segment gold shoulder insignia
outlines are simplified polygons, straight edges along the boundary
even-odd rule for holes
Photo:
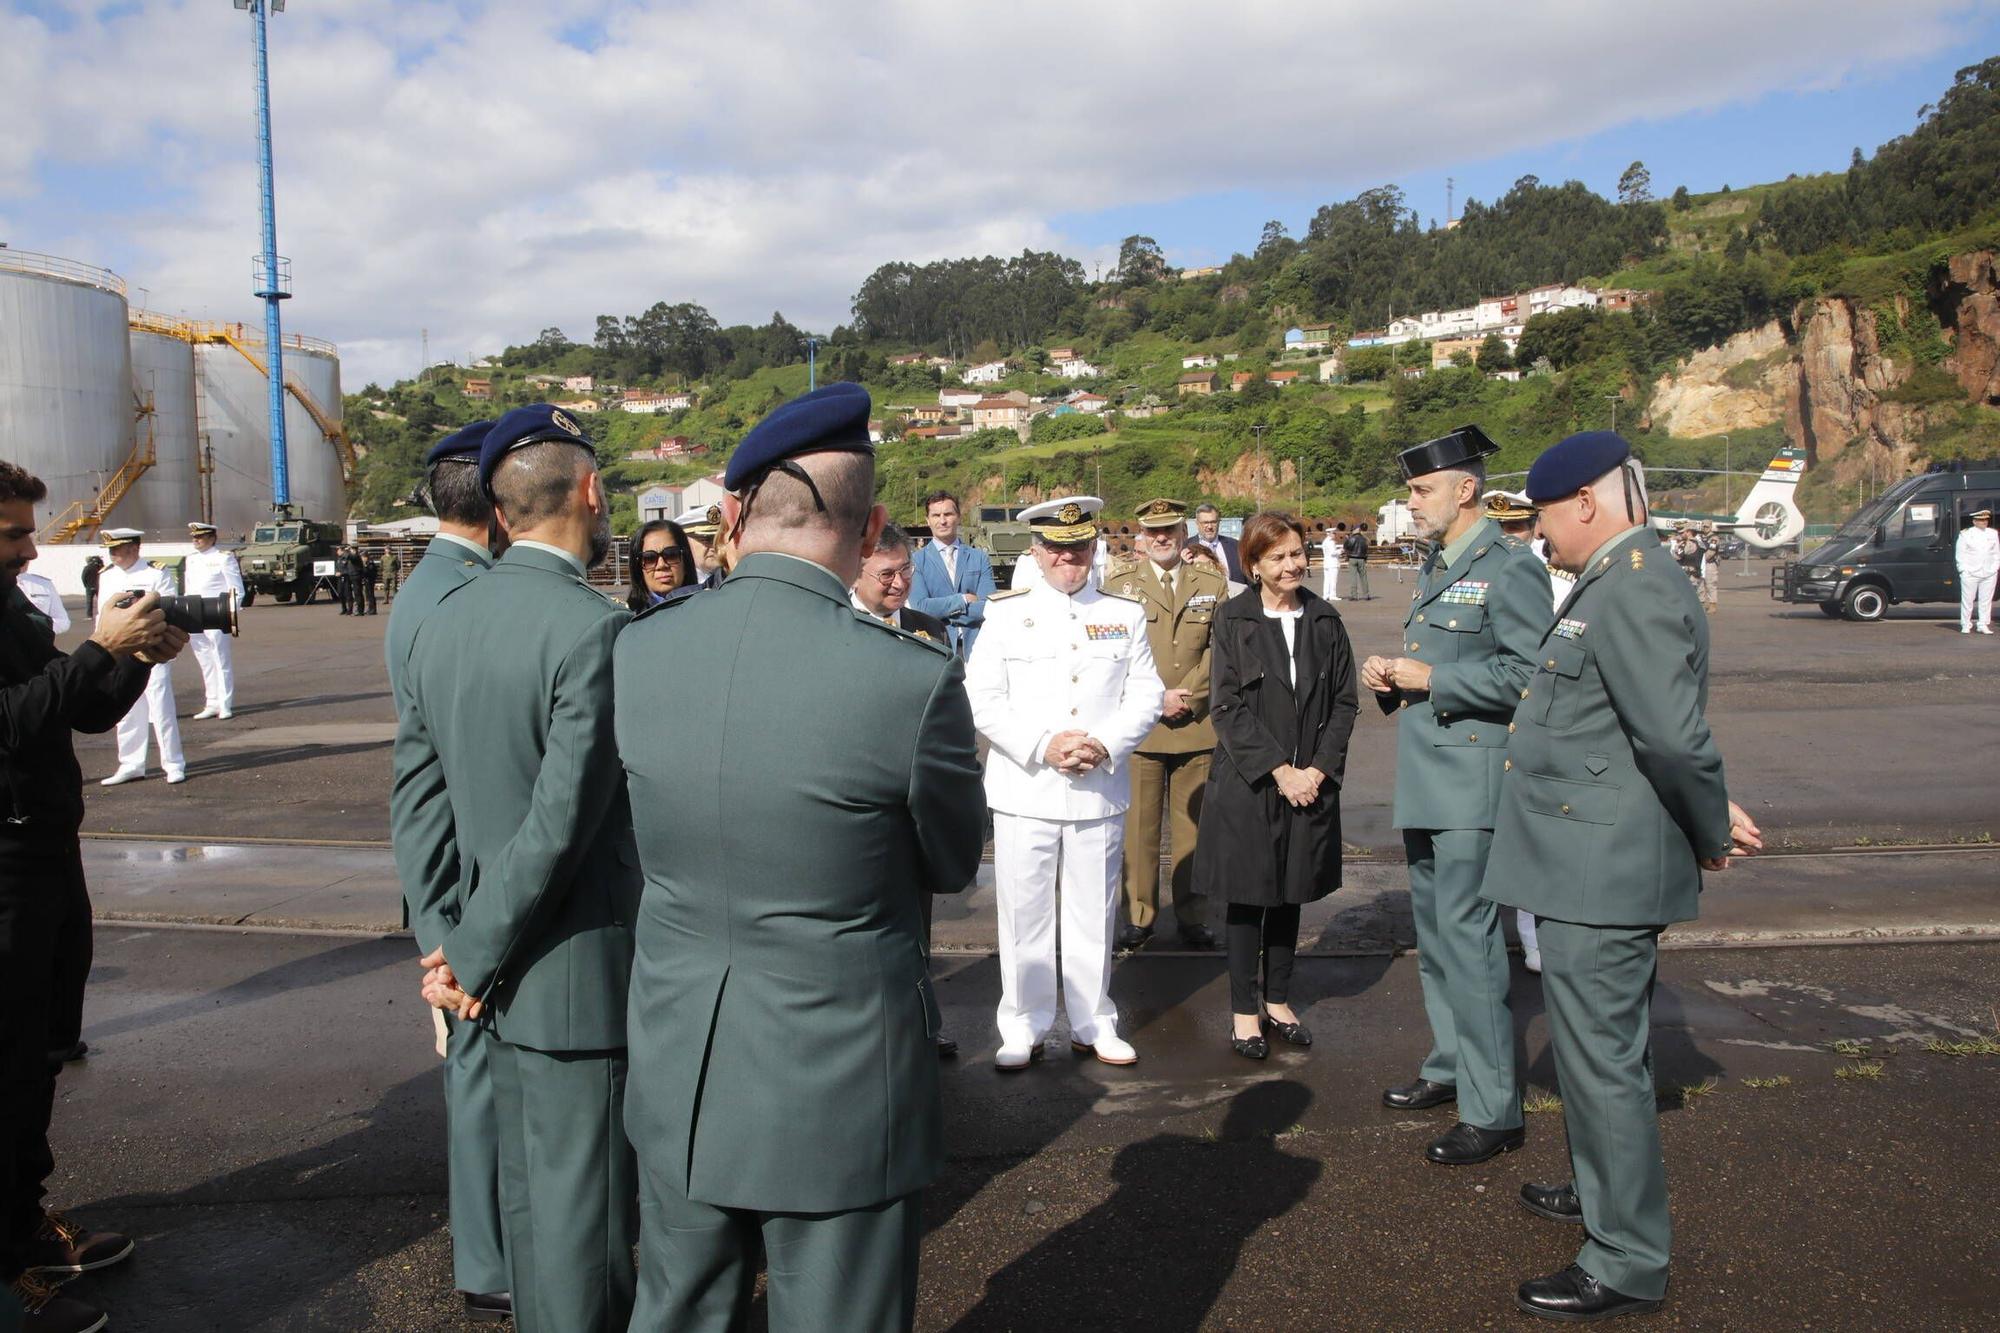
[[[930,650],[947,656],[951,655],[951,649],[926,632],[909,630],[896,626],[856,607],[854,613],[856,620],[876,627],[903,641],[924,646]]]
[[[988,597],[988,602],[999,601],[1025,594],[1030,589],[1024,588],[1010,588],[1005,590],[997,591]]]
[[[1632,569],[1639,570],[1644,569],[1644,555],[1642,550],[1635,548],[1630,551],[1630,561]]]
[[[1135,595],[1130,595],[1104,588],[1099,590],[1103,595],[1112,599],[1128,601],[1135,604],[1139,602],[1139,598]]]

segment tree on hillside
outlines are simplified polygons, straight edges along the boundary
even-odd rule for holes
[[[1169,271],[1161,247],[1152,237],[1133,235],[1125,238],[1121,243],[1116,273],[1120,281],[1129,285],[1147,285],[1163,279]]]
[[[1690,192],[1686,186],[1683,184],[1676,187],[1671,197],[1671,207],[1678,212],[1687,212],[1692,206]]]
[[[1514,368],[1515,362],[1504,341],[1497,332],[1486,335],[1478,350],[1476,363],[1480,371],[1490,373]]]
[[[1650,173],[1641,161],[1633,161],[1621,176],[1617,188],[1620,204],[1639,204],[1651,202],[1652,198]]]

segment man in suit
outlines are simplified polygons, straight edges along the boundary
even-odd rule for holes
[[[488,1059],[499,1131],[501,1198],[514,1320],[523,1333],[585,1333],[626,1328],[636,1279],[629,1257],[636,1230],[636,1178],[620,1115],[626,1071],[625,1006],[639,880],[629,810],[611,731],[611,652],[628,612],[588,586],[585,573],[611,549],[609,509],[590,443],[566,412],[536,403],[501,416],[482,442],[478,477],[511,544],[492,569],[447,592],[413,637],[404,673],[407,689],[395,750],[392,826],[400,830],[450,827],[458,862],[455,920],[423,960],[425,1000],[490,1027]]]
[[[767,1261],[771,1329],[909,1329],[914,1319],[923,1191],[942,1166],[936,1006],[927,971],[920,911],[926,894],[961,890],[977,869],[984,823],[973,730],[959,661],[944,646],[854,612],[849,592],[887,519],[874,497],[867,393],[837,382],[777,408],[744,437],[729,461],[722,527],[741,557],[720,590],[645,611],[616,644],[616,745],[630,784],[645,882],[630,1000],[633,1063],[625,1116],[643,1168],[641,1288],[634,1329],[724,1330],[747,1324],[760,1242]],[[673,680],[682,697],[663,709],[659,681]]]
[[[1477,427],[1468,427],[1401,452],[1415,534],[1431,544],[1403,629],[1405,654],[1364,661],[1360,680],[1399,723],[1394,818],[1405,840],[1422,988],[1434,1043],[1415,1082],[1385,1090],[1382,1101],[1395,1110],[1421,1109],[1457,1100],[1459,1122],[1425,1149],[1428,1160],[1447,1165],[1472,1165],[1521,1146],[1524,1126],[1508,992],[1509,966],[1499,911],[1479,894],[1487,864],[1514,706],[1531,670],[1531,653],[1551,618],[1546,578],[1527,553],[1507,542],[1482,510],[1483,460],[1497,449]]]
[[[1162,716],[1136,749],[1130,764],[1132,800],[1126,816],[1121,880],[1128,921],[1117,937],[1120,950],[1142,949],[1151,939],[1158,908],[1162,816],[1168,821],[1169,879],[1178,930],[1186,946],[1203,951],[1216,949],[1206,896],[1195,888],[1193,859],[1201,801],[1217,736],[1208,715],[1210,637],[1214,615],[1228,591],[1220,571],[1181,562],[1187,507],[1177,500],[1155,499],[1138,507],[1139,534],[1134,557],[1111,566],[1104,579],[1104,590],[1137,602],[1145,609],[1148,645],[1165,689]]]
[[[926,516],[932,532],[932,541],[914,553],[915,580],[909,601],[916,610],[944,621],[952,634],[952,648],[962,657],[969,657],[984,622],[987,600],[996,592],[996,585],[988,553],[959,540],[960,511],[957,499],[948,492],[936,491],[926,498]]]
[[[129,1257],[134,1242],[117,1233],[85,1231],[44,1206],[45,1184],[55,1165],[48,1138],[59,1066],[50,1049],[75,1041],[92,954],[91,914],[77,837],[85,806],[71,732],[108,732],[148,689],[151,662],[170,660],[186,645],[186,633],[167,625],[152,591],[122,609],[111,594],[90,635],[71,655],[56,650],[51,624],[19,591],[14,581],[35,556],[35,506],[47,498],[45,483],[15,465],[0,460],[0,1315],[15,1314],[27,1330],[84,1330],[104,1327],[104,1313],[54,1285]]]
[[[1762,847],[1759,829],[1727,795],[1721,758],[1705,718],[1709,648],[1708,624],[1693,588],[1660,548],[1650,523],[1642,473],[1621,436],[1590,431],[1561,441],[1537,458],[1526,481],[1555,564],[1579,575],[1576,587],[1536,650],[1536,672],[1520,695],[1484,896],[1538,916],[1545,998],[1574,1175],[1573,1186],[1523,1185],[1522,1202],[1541,1216],[1583,1223],[1587,1237],[1574,1265],[1520,1286],[1516,1303],[1530,1313],[1566,1322],[1643,1313],[1661,1308],[1667,1289],[1671,1232],[1650,1049],[1650,1012],[1659,932],[1669,923],[1696,918],[1702,870],[1720,871]]]
[[[1031,589],[995,596],[983,648],[969,663],[967,686],[978,728],[990,743],[985,778],[986,799],[993,811],[995,884],[1002,995],[995,1017],[1001,1040],[994,1062],[1003,1070],[1021,1070],[1040,1057],[1060,997],[1067,1012],[1073,1051],[1116,1066],[1136,1063],[1138,1053],[1117,1031],[1117,1010],[1108,993],[1123,844],[1123,816],[1130,802],[1129,758],[1161,717],[1165,689],[1150,650],[1144,611],[1136,601],[1103,592],[1089,575],[1101,499],[1081,496],[1054,499],[1021,511],[1036,536],[1032,554],[1044,578]]]
[[[1204,503],[1195,509],[1196,539],[1213,552],[1224,568],[1228,581],[1239,584],[1247,583],[1240,562],[1237,539],[1220,534],[1220,513],[1216,505]]]
[[[498,1319],[511,1311],[499,1182],[499,1132],[490,1071],[491,1030],[480,1024],[442,1017],[444,1010],[433,1010],[447,1026],[444,1061],[449,1205],[454,1281],[471,1318]],[[477,421],[445,437],[426,455],[428,501],[440,525],[392,608],[384,639],[388,673],[399,717],[412,705],[408,663],[419,630],[450,591],[490,568],[491,504],[479,483],[479,451],[493,421]],[[405,808],[391,834],[403,891],[405,917],[422,955],[438,949],[458,920],[458,893],[463,867],[455,838],[449,801],[430,801],[420,810]]]
[[[913,546],[907,534],[893,524],[886,524],[878,537],[874,552],[863,563],[861,573],[851,592],[856,609],[925,640],[945,645],[951,643],[945,623],[906,606],[913,579]],[[927,953],[932,925],[933,905],[932,894],[926,893],[920,897]],[[939,1030],[936,1041],[941,1059],[956,1055],[959,1044]]]

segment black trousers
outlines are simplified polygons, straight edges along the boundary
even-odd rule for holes
[[[1232,903],[1227,907],[1225,932],[1232,1012],[1247,1015],[1260,1013],[1259,991],[1264,1003],[1287,1004],[1302,909],[1296,904],[1269,907]]]
[[[361,610],[359,604],[365,597],[366,607],[366,614],[377,614],[377,598],[375,582],[372,578],[364,575],[360,580],[360,587],[357,597],[357,611]]]
[[[352,577],[345,572],[336,577],[335,582],[337,591],[341,604],[343,614],[350,613],[354,610],[354,590]]]
[[[81,1030],[83,994],[91,957],[91,915],[76,838],[52,845],[0,835],[0,1282],[11,1281],[24,1268],[26,1248],[41,1220],[45,1182],[55,1166],[47,1138],[59,1065],[50,1060],[51,1049],[73,1044]]]

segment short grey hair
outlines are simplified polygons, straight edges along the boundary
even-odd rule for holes
[[[505,514],[510,529],[532,528],[564,513],[577,482],[596,468],[596,457],[591,448],[554,440],[533,443],[511,453],[500,463],[491,480],[494,505]]]
[[[893,524],[885,524],[876,541],[876,554],[894,554],[909,549],[912,541],[904,530]]]
[[[1636,510],[1627,510],[1628,516],[1635,523],[1647,521],[1650,515],[1650,502],[1646,487],[1644,464],[1636,458],[1629,458],[1598,478],[1588,487],[1597,503],[1605,507],[1625,510],[1628,493],[1636,506]]]
[[[1194,516],[1198,519],[1205,515],[1215,515],[1220,518],[1220,512],[1217,506],[1211,503],[1203,503],[1194,510]]]
[[[823,511],[816,506],[812,489],[789,473],[773,468],[754,486],[754,494],[745,496],[749,515],[743,526],[745,535],[758,531],[828,528],[846,534],[859,534],[865,527],[874,503],[875,461],[871,453],[824,451],[797,456],[792,460],[810,476],[825,507]]]

